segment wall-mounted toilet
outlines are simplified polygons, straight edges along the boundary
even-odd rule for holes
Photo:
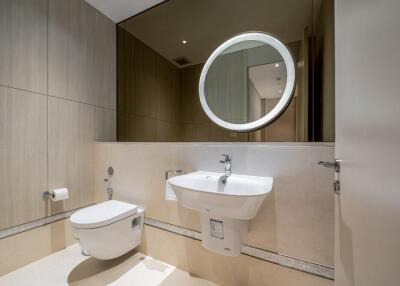
[[[135,205],[114,200],[110,200],[105,202],[79,210],[70,217],[70,222],[74,232],[75,238],[79,241],[84,255],[88,255],[103,260],[112,259],[122,255],[139,245],[141,241],[144,217],[144,210]]]

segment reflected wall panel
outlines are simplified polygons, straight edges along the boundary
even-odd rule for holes
[[[180,109],[180,70],[156,52],[127,32],[121,26],[118,29],[118,141],[137,141],[141,142],[164,141],[181,141],[181,129],[179,113]]]

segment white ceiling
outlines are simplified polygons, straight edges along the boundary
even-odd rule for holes
[[[117,23],[122,21],[147,9],[151,7],[164,1],[165,0],[84,0],[101,12]]]

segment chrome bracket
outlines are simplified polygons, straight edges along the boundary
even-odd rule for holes
[[[335,161],[333,162],[322,161],[318,162],[318,164],[324,167],[334,169],[335,173],[335,176],[333,184],[333,189],[335,194],[340,194],[340,178],[341,164],[341,160],[335,159]]]
[[[165,180],[168,180],[170,177],[170,173],[175,174],[173,175],[178,175],[185,174],[186,172],[182,170],[167,170],[165,173]]]
[[[49,199],[54,197],[54,194],[53,193],[49,191],[46,191],[42,193],[42,198],[45,199]]]

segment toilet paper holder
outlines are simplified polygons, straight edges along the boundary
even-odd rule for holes
[[[69,192],[67,188],[63,187],[58,189],[46,191],[42,193],[42,198],[45,199],[50,199],[53,201],[58,201],[65,200],[69,198]]]
[[[44,192],[42,194],[42,198],[46,199],[49,198],[54,198],[54,193],[49,191]]]

